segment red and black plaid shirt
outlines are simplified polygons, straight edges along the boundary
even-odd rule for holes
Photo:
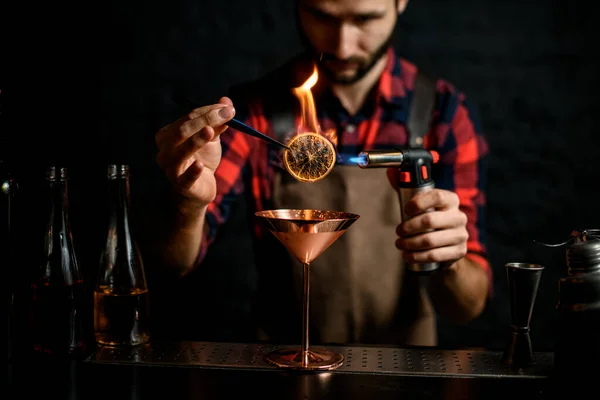
[[[469,234],[467,256],[485,268],[491,279],[491,273],[487,259],[484,220],[485,203],[484,184],[485,161],[488,148],[474,110],[463,94],[457,91],[448,81],[437,80],[437,99],[431,129],[424,139],[424,147],[438,151],[441,157],[433,170],[436,188],[454,191],[460,198],[460,208],[468,217],[467,229]],[[417,68],[409,62],[396,56],[391,48],[388,53],[388,62],[376,89],[361,110],[356,115],[349,115],[330,91],[313,88],[319,124],[323,132],[333,129],[337,135],[338,164],[343,164],[363,150],[388,149],[405,146],[407,142],[406,124]],[[226,221],[232,202],[244,191],[251,190],[256,212],[270,206],[274,169],[278,167],[273,161],[273,152],[278,151],[272,145],[229,128],[221,137],[223,151],[221,163],[216,172],[218,196],[208,207],[207,218],[208,225],[199,258],[198,263],[204,258],[208,245],[214,240],[217,228]],[[261,93],[257,93],[249,104],[235,104],[237,117],[260,131],[274,137],[275,133],[263,109],[264,103],[261,99]]]

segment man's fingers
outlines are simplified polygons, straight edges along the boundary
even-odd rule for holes
[[[203,165],[200,161],[196,160],[187,168],[185,172],[180,175],[177,179],[177,185],[186,190],[190,190],[194,183],[198,180],[204,169]]]
[[[222,107],[214,109],[200,115],[195,119],[190,121],[190,125],[193,127],[197,127],[201,129],[204,126],[211,126],[212,128],[216,128],[222,126],[232,118],[234,117],[235,111],[233,107],[228,105],[223,105]],[[203,124],[202,126],[198,126],[198,124]]]
[[[197,108],[191,111],[177,120],[163,127],[159,130],[155,136],[155,140],[158,147],[162,147],[163,143],[168,141],[172,141],[173,136],[179,133],[181,126],[187,122],[196,118],[201,115],[209,112],[212,110],[221,108],[225,105],[221,104],[215,104]]]
[[[411,236],[433,230],[442,229],[448,229],[467,225],[467,218],[466,214],[458,210],[452,210],[450,211],[433,211],[424,213],[414,216],[398,225],[396,229],[397,235],[401,237]]]
[[[198,132],[205,126],[211,126],[219,134],[223,132],[226,128],[225,123],[229,121],[235,114],[235,110],[232,105],[219,103],[213,105],[201,107],[193,110],[175,122],[166,126],[159,130],[155,137],[156,143],[159,148],[168,144],[175,146],[181,143],[191,136]]]
[[[209,142],[213,140],[216,135],[213,128],[209,126],[205,126],[198,132],[190,137],[178,146],[173,152],[171,158],[170,163],[174,165],[179,165],[183,164],[199,150]]]
[[[181,170],[181,166],[188,164],[188,160],[207,143],[213,140],[215,135],[214,131],[211,127],[206,126],[197,133],[186,140],[169,153],[168,150],[160,151],[157,157],[157,162],[168,174],[170,176],[178,180],[178,175]]]
[[[455,261],[465,256],[467,251],[466,243],[459,245],[449,246],[423,251],[403,251],[403,258],[406,262],[415,263],[424,263],[435,262],[440,263],[444,262]]]
[[[435,189],[419,193],[416,195],[408,202],[404,206],[405,213],[409,216],[417,215],[431,208],[440,209],[448,209],[456,207],[460,204],[458,196],[454,192],[438,189]]]
[[[468,238],[468,233],[466,229],[462,228],[455,228],[429,232],[409,237],[401,237],[396,240],[396,247],[402,250],[411,251],[418,251],[427,250],[449,246],[460,245],[467,242]]]
[[[220,134],[228,127],[224,124],[227,122],[235,115],[235,111],[232,107],[221,105],[220,107],[211,110],[185,122],[180,126],[175,135],[174,143],[178,144],[182,142],[199,131],[206,126],[209,126]]]
[[[224,96],[225,97],[221,97],[218,102],[220,104],[224,104],[232,107],[233,109],[233,104],[232,100],[228,97]]]

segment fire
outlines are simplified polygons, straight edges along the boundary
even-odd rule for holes
[[[314,65],[312,74],[302,85],[293,89],[293,92],[300,102],[301,106],[301,119],[296,134],[307,133],[316,133],[325,137],[331,141],[337,147],[337,135],[334,128],[323,132],[322,131],[317,120],[317,114],[313,96],[311,90],[318,80],[318,71],[316,65]]]
[[[333,128],[324,132],[323,135],[331,141],[336,148],[337,148],[338,140],[336,132],[337,131]]]

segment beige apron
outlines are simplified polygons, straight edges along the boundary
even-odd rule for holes
[[[325,343],[352,344],[383,344],[433,346],[437,344],[437,340],[434,310],[424,286],[414,274],[405,272],[401,254],[394,244],[397,237],[395,230],[401,218],[397,193],[388,182],[384,168],[378,169],[361,169],[355,166],[336,165],[328,176],[314,183],[299,182],[284,171],[278,170],[275,174],[273,198],[273,208],[298,208],[327,209],[360,214],[360,218],[333,244],[311,264],[310,321],[311,344]],[[302,265],[290,256],[292,266],[280,265],[293,274],[293,283],[298,304],[302,303]],[[301,316],[298,306],[292,311],[300,323]],[[278,300],[275,296],[270,302]]]

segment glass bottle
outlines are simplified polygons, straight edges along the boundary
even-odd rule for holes
[[[102,346],[119,347],[128,347],[147,343],[150,337],[149,326],[148,291],[142,257],[130,227],[130,173],[128,165],[112,165],[108,166],[107,176],[108,180],[108,199],[109,203],[108,226],[105,248],[101,255],[99,273],[94,293],[94,329],[97,343]]]
[[[10,144],[7,139],[8,134],[8,130],[5,131],[5,120],[1,109],[3,97],[0,97],[0,208],[0,243],[2,243],[2,253],[5,254],[5,274],[8,278],[7,304],[8,340],[8,360],[12,360],[14,340],[15,322],[15,308],[14,304],[15,298],[15,246],[13,222],[14,208],[14,198],[18,188],[18,184],[12,173],[8,160]]]
[[[15,294],[17,288],[16,259],[16,246],[14,222],[15,211],[14,202],[19,186],[17,180],[12,174],[6,158],[4,143],[0,142],[0,199],[2,216],[1,221],[0,241],[6,246],[5,257],[5,275],[8,279],[7,303],[8,309],[8,359],[12,359],[15,342],[16,319]]]
[[[69,216],[68,195],[68,168],[51,166],[47,168],[45,181],[48,209],[46,210],[48,218],[46,225],[44,250],[42,263],[32,282],[32,304],[30,319],[34,352],[56,355],[71,355],[76,356],[85,354],[86,349],[85,336],[85,287],[74,248]]]

